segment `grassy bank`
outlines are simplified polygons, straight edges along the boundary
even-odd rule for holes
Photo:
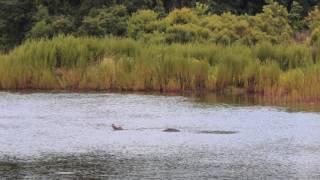
[[[236,45],[226,46],[202,43],[184,44],[149,44],[129,39],[105,38],[91,38],[87,37],[77,38],[70,36],[65,37],[61,36],[50,40],[31,40],[16,48],[8,54],[0,55],[0,90],[24,90],[28,89],[47,90],[105,90],[128,91],[142,91],[181,92],[185,91],[202,92],[223,92],[230,91],[242,93],[255,93],[274,98],[285,98],[291,101],[320,101],[320,48],[301,44],[293,44],[273,45],[266,43],[258,44],[254,46]]]

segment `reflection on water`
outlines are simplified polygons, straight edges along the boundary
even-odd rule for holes
[[[320,114],[316,112],[316,108],[309,108],[305,106],[299,112],[262,103],[251,97],[224,97],[213,95],[194,97],[127,94],[48,94],[44,93],[22,94],[0,93],[0,174],[2,178],[15,179],[149,179],[302,179],[320,179]],[[111,123],[123,126],[125,131],[112,131]],[[161,132],[167,128],[176,128],[182,132],[170,133]]]
[[[206,130],[202,131],[198,131],[198,133],[207,134],[235,134],[239,132],[235,131],[211,131]]]
[[[208,94],[205,94],[201,95],[197,95],[191,96],[194,101],[200,103],[198,104],[216,105],[218,104],[228,106],[232,105],[233,106],[273,106],[278,108],[278,110],[280,106],[281,108],[289,112],[295,112],[299,111],[310,112],[320,112],[320,104],[308,103],[290,103],[273,101],[267,97],[256,95],[226,95]]]

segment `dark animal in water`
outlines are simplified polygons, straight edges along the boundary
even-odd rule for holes
[[[164,130],[162,131],[164,132],[180,132],[180,130],[172,128],[168,128]]]
[[[117,126],[114,124],[112,124],[112,127],[114,131],[124,130],[121,126]]]

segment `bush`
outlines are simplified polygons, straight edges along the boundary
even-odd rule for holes
[[[166,18],[165,20],[170,24],[172,25],[179,24],[189,24],[187,23],[198,24],[199,22],[199,18],[191,9],[185,8],[181,8],[183,9],[176,9],[171,12],[170,13]]]
[[[27,34],[26,36],[29,38],[51,38],[60,34],[61,35],[65,35],[73,33],[75,29],[74,27],[74,23],[71,17],[61,15],[59,16],[49,16],[49,14],[48,9],[42,6],[39,6],[35,16],[34,18],[36,22],[32,28]]]
[[[308,15],[306,18],[306,20],[310,29],[313,30],[314,30],[319,27],[320,27],[320,9],[317,5]]]
[[[159,24],[157,21],[158,15],[156,12],[149,10],[140,10],[132,15],[129,19],[128,22],[128,36],[133,38],[136,39],[140,38],[144,33],[151,33],[156,30],[160,30],[162,28],[158,29],[157,27],[157,23]]]
[[[93,9],[89,15],[90,16],[85,17],[82,22],[79,32],[82,35],[100,36],[104,36],[108,34],[111,35],[120,36],[124,36],[127,32],[127,24],[128,14],[126,8],[123,6],[113,6],[113,7],[94,10]]]
[[[282,6],[275,2],[270,4],[263,7],[263,12],[252,17],[250,21],[252,26],[257,28],[259,31],[267,33],[266,34],[267,40],[273,43],[281,43],[289,40],[291,33],[292,35],[292,30],[289,24],[288,17],[288,13],[285,7]]]
[[[205,29],[192,24],[185,24],[181,25],[177,24],[179,25],[175,25],[168,28],[166,32],[166,41],[170,43],[177,42],[182,43],[193,42],[199,40],[208,38],[210,33]]]

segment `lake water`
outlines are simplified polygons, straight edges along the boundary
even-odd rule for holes
[[[170,179],[320,179],[320,113],[311,108],[288,108],[272,106],[264,106],[248,101],[241,103],[241,99],[219,98],[215,95],[202,98],[192,97],[131,94],[93,93],[89,94],[73,93],[41,93],[23,94],[2,92],[0,96],[0,174],[1,178],[15,179]],[[111,127],[112,123],[120,125],[127,130],[121,131],[113,131]],[[182,131],[177,133],[171,133],[161,132],[166,128],[176,128]]]

